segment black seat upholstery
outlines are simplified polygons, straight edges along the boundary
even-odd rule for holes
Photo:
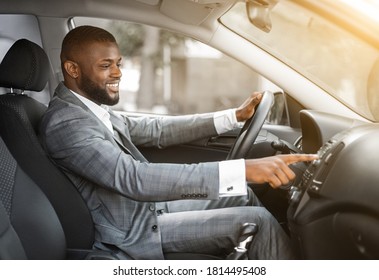
[[[54,209],[44,194],[36,184],[24,173],[10,153],[2,139],[0,137],[0,259],[62,259],[66,258],[66,245],[65,236],[59,220]]]
[[[77,249],[91,249],[94,238],[94,229],[91,216],[87,207],[74,185],[68,179],[50,160],[40,145],[37,134],[40,119],[46,109],[45,105],[23,94],[16,94],[16,91],[41,91],[47,83],[50,66],[48,58],[43,49],[36,44],[25,39],[19,39],[8,51],[0,65],[0,87],[10,88],[10,94],[0,95],[0,134],[10,152],[24,171],[44,193],[53,206],[63,228],[68,248]],[[28,198],[25,192],[24,210],[28,212]]]

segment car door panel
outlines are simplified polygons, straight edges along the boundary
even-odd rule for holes
[[[199,140],[192,142],[170,147],[164,149],[140,147],[141,151],[150,162],[175,163],[195,163],[211,161],[218,161],[225,160],[237,137],[239,135],[240,129],[236,129],[221,135]],[[256,158],[273,155],[277,152],[271,146],[271,142],[280,139],[280,138],[292,143],[300,136],[300,131],[296,129],[292,129],[288,127],[276,125],[264,125],[251,149],[246,157],[249,158]]]

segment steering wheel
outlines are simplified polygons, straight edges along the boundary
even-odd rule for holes
[[[247,120],[242,128],[227,157],[228,160],[233,159],[237,159],[244,158],[250,149],[252,144],[254,143],[257,137],[270,110],[274,100],[274,94],[270,91],[265,91],[260,102],[256,108],[254,115],[249,119]]]

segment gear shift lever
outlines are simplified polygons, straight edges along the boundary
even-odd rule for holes
[[[246,223],[242,225],[240,236],[238,240],[238,245],[235,247],[233,252],[228,255],[226,259],[229,260],[238,260],[247,259],[247,257],[246,253],[254,237],[254,236],[258,231],[258,225],[257,225],[253,223]]]

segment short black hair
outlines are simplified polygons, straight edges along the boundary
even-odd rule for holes
[[[61,61],[62,63],[66,60],[71,58],[73,52],[77,51],[81,48],[86,44],[96,42],[109,42],[116,43],[115,37],[109,32],[101,28],[87,25],[83,25],[85,26],[80,26],[75,28],[68,32],[64,39],[63,39],[61,51]]]

